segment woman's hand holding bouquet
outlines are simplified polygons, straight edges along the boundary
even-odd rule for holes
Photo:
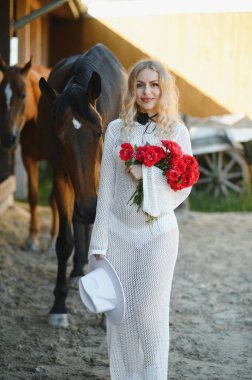
[[[193,156],[183,153],[179,145],[175,142],[167,140],[161,140],[163,147],[148,144],[143,146],[133,146],[129,143],[123,143],[119,154],[120,158],[124,161],[127,168],[133,167],[131,165],[141,164],[150,167],[155,166],[162,170],[163,175],[167,178],[167,183],[174,192],[191,186],[196,183],[199,177],[198,163]],[[142,205],[143,199],[143,183],[141,177],[139,180],[139,171],[136,171],[136,175],[132,174],[138,181],[137,189],[128,202],[132,201],[131,205],[136,203],[139,212]]]

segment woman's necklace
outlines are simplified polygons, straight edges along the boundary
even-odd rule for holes
[[[139,112],[137,116],[137,120],[140,124],[145,125],[146,125],[145,129],[142,136],[142,143],[143,141],[143,136],[146,134],[151,134],[155,131],[156,127],[156,125],[155,125],[150,132],[149,129],[148,131],[149,127],[153,121],[154,117],[155,117],[159,114],[157,113],[151,116],[148,115],[148,113],[145,113]]]
[[[146,126],[145,131],[144,129],[143,135],[146,134],[151,134],[155,131],[156,127],[156,124],[151,131],[148,131],[148,128],[152,122],[152,120],[150,120]]]

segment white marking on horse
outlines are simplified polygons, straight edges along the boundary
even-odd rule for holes
[[[10,108],[10,104],[12,95],[12,91],[10,83],[8,83],[5,88],[5,93],[6,99],[7,109],[9,112]]]
[[[77,129],[81,128],[82,125],[77,119],[73,118],[72,121],[74,128]]]

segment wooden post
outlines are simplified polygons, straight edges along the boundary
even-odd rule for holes
[[[23,27],[19,29],[18,29],[16,33],[19,40],[19,50],[18,54],[19,58],[19,63],[26,63],[30,58],[31,53],[30,50],[30,24],[31,23],[27,24]],[[30,1],[22,0],[17,0],[16,3],[16,19],[19,19],[26,15],[30,13]]]
[[[40,65],[41,63],[41,59],[42,39],[42,35],[41,31],[42,27],[42,22],[41,18],[38,18],[30,23],[30,33],[31,41],[30,39],[31,49],[31,53],[33,57],[33,64]]]
[[[41,23],[42,21],[41,33],[42,37],[41,46],[41,64],[48,66],[49,64],[49,33],[50,31],[49,26],[49,22],[48,18],[42,18]]]
[[[13,166],[13,154],[5,151],[0,146],[0,212],[3,212],[6,207],[11,204],[13,197],[12,195],[15,190],[15,178],[11,175],[14,169]],[[9,66],[10,60],[10,40],[13,34],[13,0],[1,0],[0,25],[0,55]]]
[[[13,0],[4,0],[1,2],[0,23],[0,54],[3,58],[8,65],[10,61],[10,39],[12,36],[13,14]],[[9,175],[13,173],[13,155],[8,153],[2,149],[0,149],[0,181],[2,181],[8,177]]]
[[[10,38],[12,37],[13,13],[13,0],[5,0],[1,1],[0,23],[0,53],[3,58],[8,65],[10,61]]]
[[[14,171],[16,179],[16,191],[15,195],[17,199],[22,200],[26,199],[27,195],[27,174],[24,167],[21,156],[21,149],[19,144],[15,152],[15,164]],[[31,55],[31,51],[30,47],[31,43],[31,29],[30,23],[15,31],[19,41],[18,48],[18,62],[23,64],[29,61]],[[31,10],[30,1],[22,0],[16,0],[16,19],[20,19],[24,16],[29,14]]]

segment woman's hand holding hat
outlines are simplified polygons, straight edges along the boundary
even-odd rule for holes
[[[85,306],[92,312],[97,314],[100,313],[105,313],[106,317],[113,323],[118,324],[123,320],[125,312],[125,298],[123,288],[119,277],[115,269],[106,257],[101,260],[91,256],[104,256],[101,254],[94,254],[90,256],[89,265],[89,272],[80,278],[79,283],[79,290],[81,299]]]
[[[106,256],[105,255],[99,254],[94,254],[94,255],[96,259],[97,260],[102,259]]]

